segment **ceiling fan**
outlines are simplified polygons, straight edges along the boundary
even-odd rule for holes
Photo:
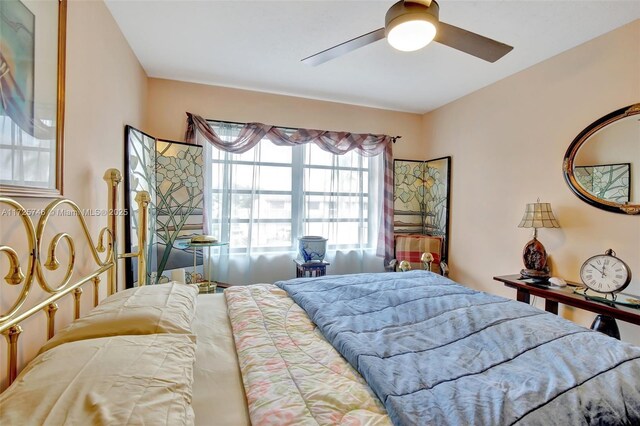
[[[386,37],[389,44],[397,50],[406,51],[413,51],[421,49],[431,42],[435,41],[492,63],[498,60],[511,51],[513,47],[452,25],[439,21],[439,4],[434,0],[401,0],[394,4],[386,13],[384,27],[344,42],[303,59],[302,62],[315,66],[336,58],[357,49],[382,39]]]

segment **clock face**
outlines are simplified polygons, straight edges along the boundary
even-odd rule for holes
[[[629,267],[621,260],[614,256],[608,255],[596,255],[585,261],[581,268],[580,275],[581,280],[588,288],[601,293],[614,293],[622,290],[628,285],[631,280],[631,273]]]

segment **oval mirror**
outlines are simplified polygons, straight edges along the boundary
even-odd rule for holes
[[[596,207],[609,211],[626,214],[640,214],[640,141],[640,103],[615,111],[595,121],[581,132],[572,142],[565,155],[563,166],[564,177],[573,192],[582,200]]]

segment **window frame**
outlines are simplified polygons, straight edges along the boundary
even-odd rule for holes
[[[292,146],[291,163],[278,163],[271,161],[257,162],[232,158],[237,155],[212,148],[211,157],[207,160],[210,168],[213,164],[223,166],[222,175],[222,188],[212,188],[209,195],[212,200],[215,195],[220,195],[220,217],[229,217],[229,221],[214,217],[209,218],[211,223],[219,226],[221,238],[225,239],[231,237],[231,224],[236,223],[251,224],[272,223],[290,224],[291,239],[289,246],[229,246],[229,252],[235,254],[247,254],[249,250],[253,253],[286,252],[296,251],[298,238],[307,234],[303,231],[309,223],[359,223],[358,241],[346,244],[335,244],[329,239],[327,249],[333,250],[362,248],[374,250],[378,237],[370,225],[376,219],[371,217],[375,211],[371,201],[370,191],[376,186],[373,172],[375,157],[365,157],[351,151],[358,159],[358,167],[307,163],[307,149],[311,149],[312,144]],[[278,167],[291,169],[291,190],[232,189],[229,182],[230,170],[235,165]],[[231,210],[232,199],[234,194],[265,195],[285,195],[291,197],[291,205],[290,218],[231,218]],[[360,192],[330,191],[329,192],[304,190],[305,172],[310,169],[331,170],[335,172],[346,171],[357,172]],[[358,197],[359,218],[309,218],[306,212],[307,196]],[[242,126],[242,123],[231,123],[213,120],[207,120],[217,133],[216,124],[235,125]],[[259,144],[269,144],[269,146],[277,146],[264,137]],[[367,177],[367,192],[363,192],[365,172]],[[279,128],[290,133],[296,130],[287,128]],[[366,225],[366,236],[362,229],[362,224]],[[214,157],[218,150],[220,159]],[[251,240],[251,228],[247,239]],[[222,196],[226,192],[228,197]]]

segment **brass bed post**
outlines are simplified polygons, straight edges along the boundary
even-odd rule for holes
[[[14,325],[4,332],[4,333],[8,343],[8,354],[9,356],[7,365],[8,367],[8,381],[10,385],[15,379],[17,375],[17,359],[18,339],[22,331],[22,327],[19,325]]]
[[[151,195],[146,191],[139,191],[136,195],[135,200],[138,206],[138,224],[137,228],[138,244],[136,252],[119,254],[118,259],[129,258],[137,258],[138,277],[138,286],[143,286],[147,284],[147,276],[146,272],[147,268],[147,246],[149,213],[148,212],[151,201]]]
[[[148,209],[151,199],[150,195],[147,191],[142,191],[137,193],[135,200],[138,205],[138,251],[137,255],[138,263],[138,286],[142,286],[146,285],[147,255],[146,246],[148,235],[147,237],[148,227]]]
[[[55,333],[55,316],[56,312],[59,308],[57,303],[51,303],[44,309],[47,315],[47,339],[51,339]]]
[[[117,213],[118,195],[118,186],[122,180],[122,177],[120,171],[114,168],[106,170],[104,177],[108,187],[108,228],[111,234],[111,243],[115,261],[113,266],[108,272],[108,282],[107,287],[108,295],[112,295],[117,291],[118,265],[117,258],[118,260],[117,225],[118,217]]]
[[[77,319],[76,320],[80,318],[81,300],[81,296],[83,292],[83,288],[77,288],[73,291],[74,303],[74,319]]]
[[[97,276],[92,279],[93,287],[93,305],[94,307],[98,306],[99,302],[99,292],[101,279]]]

